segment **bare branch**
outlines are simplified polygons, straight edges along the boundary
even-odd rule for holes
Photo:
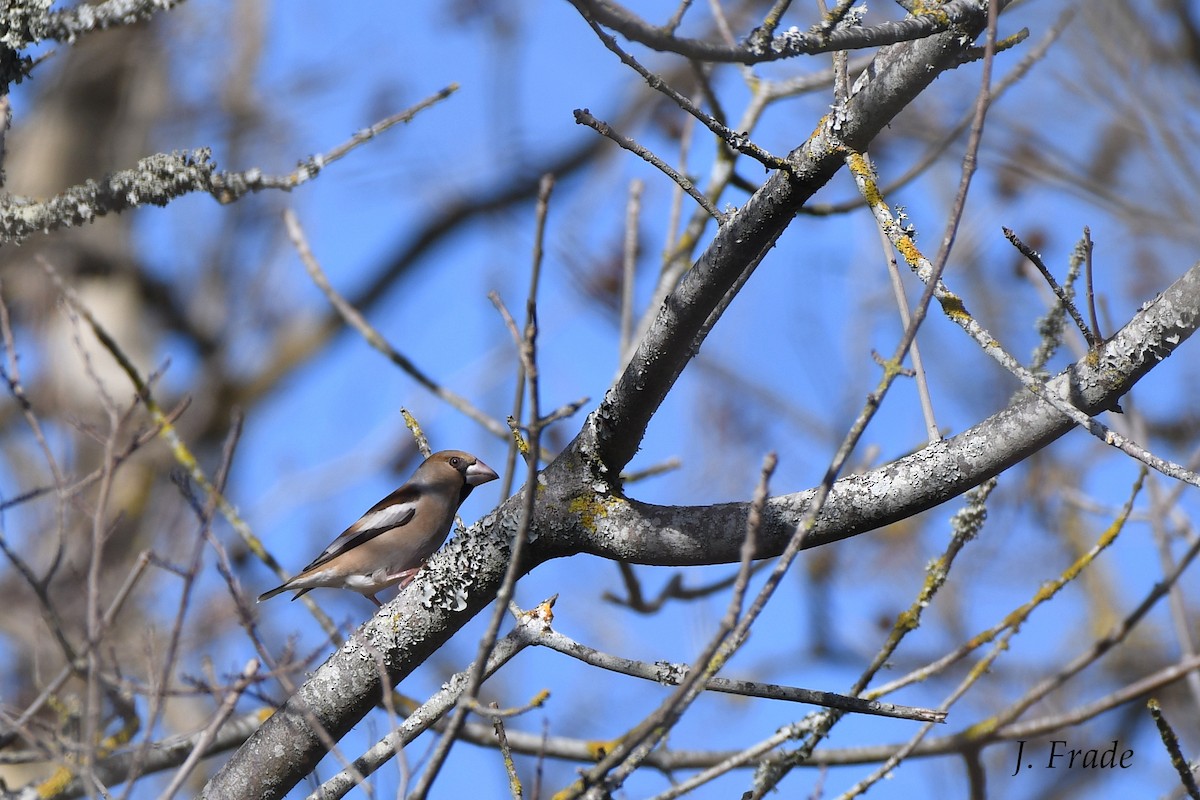
[[[713,62],[761,63],[808,54],[873,47],[926,38],[957,26],[969,26],[979,22],[979,5],[972,0],[954,0],[938,7],[936,12],[867,28],[840,28],[832,31],[821,28],[805,34],[795,29],[771,37],[766,29],[751,33],[745,44],[732,46],[702,40],[676,37],[672,29],[653,26],[621,6],[606,0],[570,0],[585,18],[617,31],[626,37],[653,49],[672,52],[700,61]]]

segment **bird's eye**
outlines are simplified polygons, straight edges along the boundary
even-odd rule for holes
[[[451,457],[449,462],[452,467],[458,468],[462,460],[458,457]]]

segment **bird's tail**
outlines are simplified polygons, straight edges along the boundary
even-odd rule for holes
[[[288,590],[289,586],[285,583],[259,595],[256,601],[260,603],[281,593]]]

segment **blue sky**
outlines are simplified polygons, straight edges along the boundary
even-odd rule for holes
[[[427,208],[521,161],[593,134],[571,120],[577,106],[610,120],[637,82],[594,38],[567,4],[528,4],[524,8],[523,44],[510,48],[505,75],[496,75],[482,25],[457,25],[438,12],[332,21],[296,8],[274,8],[260,86],[265,96],[286,96],[278,170],[303,153],[323,150],[378,117],[455,81],[463,87],[453,98],[349,157],[290,198],[335,286],[351,293],[369,266],[400,242]],[[420,417],[435,446],[466,447],[494,465],[503,462],[503,446],[413,386],[354,335],[347,334],[250,417],[238,471],[238,498],[259,533],[285,562],[298,567],[338,529],[393,486],[397,478],[380,469],[405,434],[397,410],[405,405]],[[840,221],[798,219],[705,345],[700,358],[745,369],[776,394],[797,402],[837,438],[877,378],[868,350],[890,351],[899,329],[893,314],[865,312],[887,305],[873,223],[862,213]],[[512,394],[507,335],[484,295],[495,288],[515,311],[522,305],[533,227],[533,210],[527,205],[473,227],[470,235],[431,253],[370,317],[383,333],[418,364],[497,415],[505,414]],[[601,396],[616,366],[615,331],[608,318],[582,298],[566,264],[614,243],[621,230],[628,179],[645,179],[645,257],[638,298],[647,299],[671,186],[647,165],[613,148],[601,172],[561,185],[553,198],[541,309],[544,404]],[[817,480],[831,453],[830,443],[814,445],[809,430],[753,408],[747,432],[737,394],[726,398],[696,365],[690,369],[649,430],[634,468],[678,454],[685,469],[630,488],[631,496],[658,503],[704,503],[749,496],[765,445],[780,451],[778,490],[803,489]],[[885,551],[857,540],[841,545],[837,556],[855,590],[834,592],[837,658],[819,662],[808,653],[809,611],[801,563],[728,673],[835,690],[846,688],[884,637],[878,622],[895,614],[919,588],[919,564],[942,548],[944,523],[934,522],[911,548],[908,567],[898,575]],[[517,600],[527,606],[558,593],[557,619],[565,633],[626,656],[687,661],[699,650],[723,608],[723,596],[646,619],[598,601],[601,590],[616,588],[616,568],[592,557],[546,564],[520,583]],[[621,732],[665,690],[616,676],[595,687],[595,675],[553,654],[527,653],[495,683],[501,703],[518,704],[542,688],[552,688],[551,706],[512,724],[521,728],[604,738]],[[980,420],[1006,400],[994,390],[960,392],[964,376],[986,386],[1015,387],[946,321],[935,315],[925,338],[940,423],[954,432]],[[732,747],[754,741],[808,710],[775,703],[705,698],[670,740],[673,747]],[[1012,259],[998,225],[1037,221],[1052,207],[1065,245],[1086,222],[1109,244],[1097,208],[1050,194],[1013,214],[986,193],[992,177],[984,170],[970,212],[984,258]],[[1090,635],[1085,598],[1069,595],[1061,606],[1038,615],[995,669],[994,696],[1017,696],[1026,658],[1036,664],[1048,648],[1074,653]],[[994,573],[977,563],[971,584],[953,588],[972,598],[963,619],[971,631],[992,624],[1063,565],[1030,574]],[[503,776],[495,753],[459,746],[434,796],[503,796]],[[899,385],[867,437],[885,459],[920,445],[922,429],[911,384]],[[937,241],[956,170],[950,162],[892,200],[908,206],[927,248]],[[471,656],[482,621],[477,619],[401,687],[416,697],[429,693]],[[962,773],[945,762],[910,764],[874,792],[882,797],[962,788]],[[806,132],[828,98],[816,95],[770,111],[760,141],[784,149]],[[253,502],[265,491],[330,462],[362,455],[369,460],[320,480],[311,502],[285,507]],[[964,558],[983,561],[1006,545],[1054,552],[1018,512],[1008,512]],[[997,280],[1020,309],[1004,321],[1020,355],[1033,346],[1032,319],[1043,311],[1029,285],[1001,275]],[[829,746],[901,741],[914,726],[894,721],[852,720],[837,729]],[[296,313],[324,306],[285,247],[272,267]],[[268,610],[272,635],[314,643],[320,635],[303,612],[281,603]],[[965,70],[935,84],[932,96],[948,109],[967,107],[978,72]],[[342,621],[362,620],[371,609],[354,595],[323,600]],[[933,631],[910,642],[909,666],[951,644]],[[1117,504],[1135,471],[1116,461],[1101,477]],[[708,786],[699,797],[728,797],[743,790],[748,776],[736,774]],[[645,775],[627,784],[626,797],[645,796],[666,787],[662,776]],[[445,315],[464,323],[458,340],[426,334]],[[470,522],[497,500],[485,486],[463,509]],[[845,788],[867,771],[849,767],[826,776],[828,790]],[[1058,446],[1093,454],[1097,446],[1076,434]],[[852,195],[850,181],[840,177],[825,194],[832,200]],[[670,570],[641,568],[649,589],[670,577]],[[915,688],[896,700],[932,704],[938,696]],[[1141,551],[1132,540],[1110,564],[1136,562]],[[307,80],[328,82],[328,91],[286,93]],[[560,765],[548,771],[547,787],[560,786],[571,770]],[[687,574],[697,584],[729,572],[716,567]],[[703,176],[710,148],[700,144],[693,170]],[[726,68],[720,84],[738,97],[737,75]],[[784,786],[806,792],[816,777],[804,774]],[[996,796],[1026,796],[1015,780]],[[384,770],[378,787],[387,796],[394,773]],[[410,761],[421,762],[423,740],[409,749]],[[930,514],[941,521],[958,506],[953,503]],[[987,713],[970,703],[958,718]],[[1001,491],[1018,491],[1020,469]],[[1008,760],[1003,746],[988,751],[989,758]],[[1009,98],[1016,113],[1022,98],[1020,86]],[[1143,762],[1135,781],[1157,772]],[[1162,752],[1146,747],[1147,759],[1162,762]],[[771,67],[778,75],[809,64]]]
[[[325,313],[325,304],[286,242],[277,208],[293,207],[334,286],[347,295],[439,204],[595,133],[573,123],[575,107],[612,120],[636,83],[565,2],[519,3],[520,42],[507,48],[501,75],[486,21],[458,22],[440,5],[379,4],[349,11],[307,1],[267,7],[265,51],[253,84],[271,116],[247,163],[228,163],[216,116],[159,132],[161,150],[211,145],[221,167],[286,172],[308,154],[326,151],[362,128],[455,82],[456,95],[348,156],[290,195],[250,196],[264,218],[242,245],[247,271],[263,275],[273,312],[301,323]],[[898,332],[872,220],[863,211],[838,219],[798,218],[712,334],[651,426],[633,469],[678,455],[684,468],[630,487],[629,495],[655,503],[706,503],[749,498],[766,448],[780,452],[775,491],[796,491],[814,485],[879,372],[869,353],[891,354]],[[278,560],[295,570],[404,477],[387,468],[406,438],[400,407],[417,415],[435,448],[466,448],[499,469],[505,445],[422,390],[349,331],[249,412],[229,493]],[[515,367],[508,335],[486,296],[495,289],[517,315],[523,306],[535,217],[529,203],[484,221],[432,252],[368,314],[372,323],[416,364],[500,419],[509,411]],[[560,184],[552,200],[541,303],[543,407],[603,394],[618,365],[613,318],[582,294],[570,266],[601,257],[620,241],[629,179],[646,181],[637,313],[643,312],[663,244],[672,186],[651,167],[614,147],[600,165]],[[933,511],[919,533],[897,528],[835,545],[833,657],[815,657],[804,557],[726,673],[835,691],[847,689],[887,634],[881,623],[905,608],[920,587],[922,565],[943,548],[954,502]],[[965,295],[986,326],[999,325],[1012,352],[1027,358],[1043,306],[1035,290],[1005,270],[1016,258],[998,229],[1053,225],[1055,250],[1044,255],[1059,269],[1084,223],[1104,247],[1099,282],[1118,321],[1148,297],[1129,294],[1121,265],[1137,250],[1105,208],[1057,189],[1034,192],[1015,204],[994,194],[996,160],[984,156],[962,241],[981,262],[997,265],[988,297]],[[545,564],[519,583],[516,602],[527,607],[557,593],[556,625],[579,640],[627,657],[689,661],[702,646],[724,608],[723,594],[645,618],[599,600],[603,590],[620,590],[616,566],[582,556]],[[968,634],[994,623],[1062,570],[1061,550],[1017,503],[1030,472],[1022,466],[1005,478],[998,494],[1010,497],[962,559],[963,582],[947,587],[945,618],[958,618]],[[527,731],[607,739],[631,726],[666,690],[622,677],[603,678],[555,653],[526,652],[484,689],[503,705],[519,705],[545,687],[553,692],[550,704],[511,723]],[[936,313],[923,336],[940,426],[957,433],[1001,407],[1016,384]],[[1093,636],[1086,596],[1072,588],[1060,603],[1037,614],[988,676],[988,689],[953,712],[953,723],[975,721],[1026,689],[1025,676],[1051,653],[1075,653]],[[195,2],[168,14],[180,100],[201,109],[210,102],[235,36],[234,3]],[[809,711],[781,703],[705,696],[671,737],[672,748],[743,747]],[[150,262],[168,276],[197,271],[223,209],[197,196],[137,217]],[[878,447],[877,464],[921,446],[924,431],[911,382],[901,382],[892,392],[862,447]],[[496,752],[459,744],[432,796],[505,797],[505,777]],[[951,157],[891,200],[907,207],[931,256],[958,174]],[[871,792],[873,797],[962,796],[965,784],[960,761],[910,762]],[[755,140],[780,153],[801,141],[830,101],[823,93],[773,107]],[[1134,526],[1101,564],[1139,597],[1157,578],[1145,527]],[[472,657],[483,614],[400,687],[411,696],[425,697]],[[299,605],[278,601],[261,609],[267,643],[281,648],[294,636],[303,651],[319,647],[321,631]],[[934,126],[955,119],[973,98],[977,67],[938,79],[921,109]],[[1138,769],[1103,782],[1103,791],[1168,792],[1162,748],[1138,738]],[[829,747],[903,741],[916,726],[892,720],[850,719],[836,728]],[[1167,408],[1196,361],[1184,352],[1134,394],[1139,403]],[[911,637],[885,680],[954,646],[945,629],[931,625]],[[781,796],[842,791],[870,770],[856,767],[790,777]],[[1136,469],[1112,458],[1082,487],[1115,507],[1124,501]],[[1019,129],[1023,106],[1054,90],[1031,78],[1013,90],[992,118],[998,137]],[[1087,149],[1091,132],[1086,100],[1077,111],[1049,121],[1042,134]],[[727,384],[712,367],[741,369],[758,387],[796,405],[790,416]],[[354,626],[372,612],[370,604],[351,593],[326,592],[320,601],[339,622]],[[251,654],[240,632],[196,652],[235,673]],[[1031,797],[1046,786],[1045,776],[989,785],[996,797]],[[745,97],[736,70],[726,67],[717,78],[735,120]],[[1037,36],[1059,3],[1036,3],[1002,27],[1030,24]],[[358,754],[386,722],[372,716],[341,743],[347,754]],[[475,492],[461,513],[471,523],[499,501],[494,483]],[[1075,432],[1054,447],[1081,460],[1099,458],[1100,446]],[[693,796],[738,797],[749,775],[734,772]],[[666,777],[635,775],[621,796],[642,798],[667,787]],[[1121,725],[1112,713],[1078,736],[1105,747]],[[251,595],[275,583],[267,569],[249,565],[238,575]],[[828,65],[820,58],[762,68],[775,77]],[[941,695],[917,686],[892,699],[900,703],[935,704]],[[547,767],[546,796],[570,779],[574,764]],[[712,144],[698,134],[692,172],[706,176]],[[191,378],[187,352],[172,352],[171,382]],[[854,186],[840,175],[818,200],[846,200]],[[688,570],[689,585],[725,576],[731,566]],[[386,767],[376,779],[380,798],[395,794],[396,771]],[[638,567],[651,593],[675,571]],[[898,173],[916,153],[900,147],[882,159]],[[1054,53],[1040,69],[1053,75],[1078,67]],[[650,147],[676,152],[654,131],[632,132]],[[249,337],[241,354],[248,369],[264,356]],[[410,763],[421,764],[430,744],[425,737],[408,749]],[[953,262],[947,279],[952,286],[975,286]],[[999,745],[986,758],[1006,762],[1015,751]],[[569,439],[590,406],[559,429]],[[1109,519],[1085,514],[1094,536]],[[762,169],[747,163],[739,172],[757,181]],[[671,6],[660,3],[646,15],[662,20]],[[746,195],[734,189],[721,202],[742,203]]]

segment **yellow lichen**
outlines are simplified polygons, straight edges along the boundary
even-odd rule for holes
[[[952,293],[948,292],[938,298],[940,304],[943,310],[952,320],[959,321],[967,321],[971,318],[960,297]]]
[[[910,267],[916,268],[925,260],[920,251],[910,237],[904,235],[897,237],[896,247]]]
[[[586,748],[593,760],[598,761],[604,758],[620,744],[620,740],[593,740],[584,743]]]
[[[587,528],[594,530],[598,519],[607,516],[609,512],[609,503],[616,502],[615,499],[594,495],[582,496],[573,498],[568,505],[568,512],[580,518],[581,523]]]

